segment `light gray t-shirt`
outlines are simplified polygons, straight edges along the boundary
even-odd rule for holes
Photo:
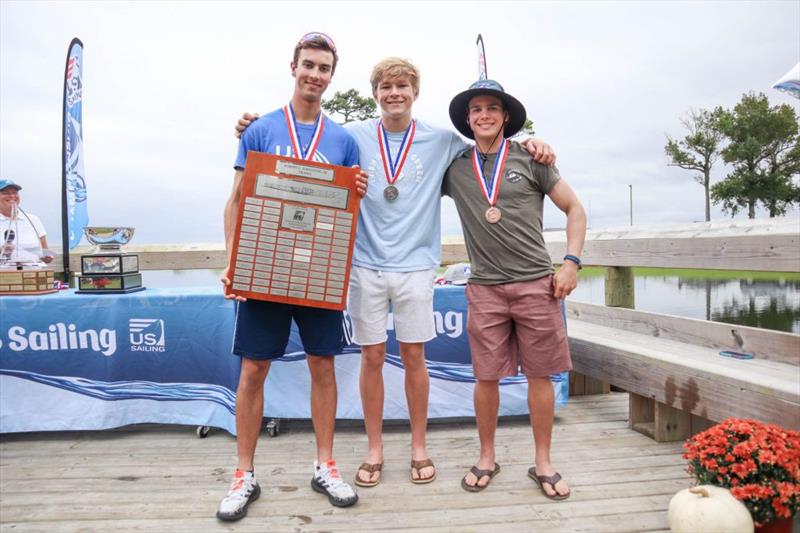
[[[467,250],[471,264],[470,283],[490,285],[537,279],[555,272],[542,235],[542,223],[544,198],[560,178],[557,168],[545,166],[535,162],[525,149],[516,143],[511,143],[499,190],[499,196],[496,205],[502,215],[499,222],[492,224],[486,220],[485,213],[490,206],[479,185],[472,165],[472,149],[466,152],[452,162],[445,175],[442,190],[443,194],[453,198],[460,216]],[[484,166],[484,173],[489,177],[493,171],[497,154],[489,154]]]
[[[384,198],[384,190],[388,184],[378,145],[378,119],[346,124],[345,128],[355,139],[359,149],[361,167],[369,173],[369,184],[366,196],[361,201],[357,232],[352,261],[354,265],[371,269],[396,272],[409,272],[439,267],[441,250],[440,233],[441,185],[444,174],[450,163],[469,146],[455,133],[439,128],[420,120],[416,120],[416,132],[401,172],[394,184],[400,193],[395,201],[389,202]],[[405,132],[394,133],[388,132],[387,137],[392,156],[396,158]]]

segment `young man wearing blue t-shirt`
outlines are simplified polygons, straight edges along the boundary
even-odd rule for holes
[[[353,488],[340,478],[332,453],[337,395],[333,356],[343,351],[343,315],[338,311],[246,299],[228,293],[231,282],[229,278],[233,233],[239,213],[243,171],[248,151],[265,152],[345,166],[357,166],[359,159],[357,145],[351,136],[321,112],[321,97],[331,81],[338,59],[334,42],[325,34],[311,33],[302,37],[295,48],[291,69],[295,82],[294,93],[288,105],[269,114],[242,135],[236,160],[233,190],[225,206],[224,223],[229,265],[222,275],[226,298],[238,300],[233,347],[233,353],[241,357],[242,363],[236,398],[237,451],[238,464],[230,490],[219,506],[217,517],[228,522],[246,516],[248,504],[259,497],[260,491],[254,472],[254,456],[263,414],[263,391],[271,360],[281,357],[287,347],[292,320],[297,324],[311,375],[311,414],[316,437],[317,453],[311,485],[315,491],[326,494],[333,505],[344,507],[355,504],[358,498]],[[361,173],[358,180],[359,192],[363,197],[367,175]]]

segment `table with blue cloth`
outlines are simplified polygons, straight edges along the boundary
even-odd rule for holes
[[[0,432],[104,429],[139,423],[168,423],[218,427],[235,433],[235,395],[241,360],[230,353],[236,304],[223,298],[218,287],[152,288],[132,294],[75,294],[72,290],[44,296],[5,296],[0,298]],[[472,397],[473,382],[466,331],[466,303],[463,287],[443,286],[435,289],[434,308],[437,337],[426,344],[426,360],[431,379],[430,418],[474,416]],[[264,416],[276,418],[310,418],[310,379],[297,331],[293,328],[286,354],[271,366],[265,389]],[[362,419],[359,384],[360,347],[351,344],[335,359],[339,395],[337,418]],[[385,419],[407,419],[402,366],[390,316],[385,370]],[[502,381],[500,415],[527,414],[527,385],[522,375]],[[553,377],[558,405],[567,402],[567,373]]]

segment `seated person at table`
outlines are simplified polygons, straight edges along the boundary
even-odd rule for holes
[[[19,206],[21,200],[19,191],[23,188],[10,179],[0,179],[0,261],[42,261],[49,264],[53,259],[54,255],[47,250],[46,230],[37,216],[26,212]]]

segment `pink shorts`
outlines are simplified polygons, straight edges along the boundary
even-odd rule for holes
[[[468,303],[468,321],[467,328],[475,379],[490,381],[516,375],[519,368],[526,377],[544,377],[572,369],[572,365],[560,300],[553,297],[552,274],[536,280],[495,285],[468,284],[466,291]]]

